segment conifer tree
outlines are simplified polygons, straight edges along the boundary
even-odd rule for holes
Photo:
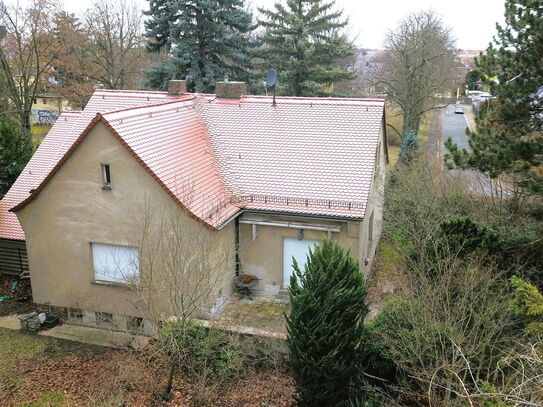
[[[150,40],[146,46],[147,50],[151,52],[156,52],[164,50],[168,52],[171,46],[170,28],[170,24],[174,22],[176,18],[176,5],[177,1],[173,0],[149,0],[149,5],[150,9],[143,11],[143,15],[151,17],[145,21],[146,35]]]
[[[249,81],[251,77],[252,62],[248,50],[254,45],[249,35],[253,29],[252,16],[245,9],[243,0],[213,0],[163,1],[156,0],[151,3],[151,8],[148,14],[151,18],[147,25],[147,34],[152,40],[149,50],[171,49],[171,56],[164,65],[151,69],[145,73],[144,84],[148,87],[165,90],[169,79],[188,79],[191,87],[198,92],[212,92],[216,81],[227,76],[233,80]]]
[[[8,119],[0,116],[0,199],[4,196],[15,181],[24,168],[29,159],[31,158],[33,150],[32,140],[29,134],[17,121]]]
[[[337,64],[342,60],[353,55],[355,51],[343,31],[347,24],[347,20],[342,19],[342,12],[335,9],[335,1],[311,0],[287,0],[286,3],[277,2],[272,10],[259,9],[265,19],[259,21],[260,25],[266,29],[260,39],[264,46],[259,50],[258,54],[262,60],[262,68],[274,68],[278,70],[280,76],[278,84],[283,94],[297,96],[310,96],[323,94],[326,88],[335,82],[356,78],[356,72],[348,72]]]
[[[291,312],[287,319],[289,358],[299,395],[299,405],[310,407],[337,406],[348,399],[350,386],[357,372],[357,363],[362,353],[363,320],[368,310],[365,302],[366,292],[361,274],[357,262],[338,245],[325,238],[309,255],[305,269],[301,270],[294,258],[294,273],[291,277],[289,292],[291,305]]]
[[[449,139],[446,144],[450,152],[448,157],[450,166],[455,165],[461,168],[473,168],[485,173],[492,177],[498,177],[504,174],[512,175],[517,184],[526,190],[543,195],[543,65],[541,61],[543,53],[543,0],[507,0],[505,4],[505,26],[498,25],[494,44],[490,44],[486,55],[481,56],[477,63],[478,67],[496,99],[487,106],[488,110],[478,116],[476,132],[470,135],[470,143],[471,151],[461,150]]]
[[[402,140],[401,147],[399,157],[402,162],[407,163],[411,160],[416,153],[420,147],[420,143],[418,137],[414,132],[409,132]]]

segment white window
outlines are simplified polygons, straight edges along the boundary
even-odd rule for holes
[[[127,284],[137,282],[139,277],[139,254],[137,248],[124,246],[102,244],[98,243],[91,243],[92,250],[94,271],[94,280],[101,281]]]

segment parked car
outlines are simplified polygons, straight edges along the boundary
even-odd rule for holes
[[[464,110],[463,106],[459,105],[456,105],[455,108],[455,114],[463,114],[464,112]]]

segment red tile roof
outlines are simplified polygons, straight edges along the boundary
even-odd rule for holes
[[[269,97],[245,97],[236,103],[216,99],[196,105],[207,127],[227,185],[236,197],[241,197],[247,208],[355,218],[363,218],[373,176],[373,172],[384,112],[384,100],[301,98],[279,98],[275,107]]]
[[[103,122],[168,193],[194,216],[212,228],[218,228],[243,209],[261,210],[349,218],[363,218],[371,184],[384,111],[384,101],[364,99],[277,98],[277,105],[272,107],[271,98],[250,96],[235,100],[217,99],[212,95],[193,95],[171,96],[163,92],[99,90],[95,92],[83,112],[64,112],[57,121],[14,185],[0,203],[0,238],[24,240],[24,234],[14,213],[7,210],[20,208],[34,198],[90,130],[97,121]]]

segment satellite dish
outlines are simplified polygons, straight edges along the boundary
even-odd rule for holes
[[[270,69],[267,71],[266,78],[266,86],[268,87],[275,86],[275,85],[277,81],[277,71],[274,69]]]

